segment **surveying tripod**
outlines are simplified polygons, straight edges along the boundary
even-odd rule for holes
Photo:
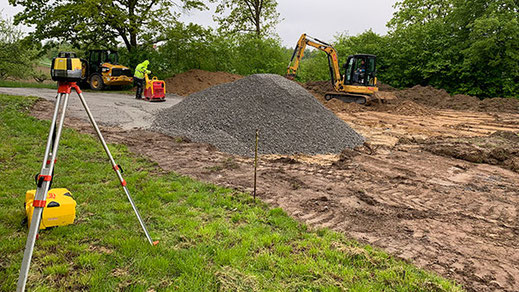
[[[158,241],[153,242],[133,200],[126,185],[126,181],[122,178],[122,170],[120,166],[116,164],[95,120],[82,94],[82,92],[75,82],[66,82],[60,81],[58,84],[58,94],[56,98],[56,103],[47,142],[41,171],[37,176],[37,188],[33,204],[34,210],[30,226],[20,273],[17,286],[17,291],[24,291],[26,283],[31,260],[39,228],[44,207],[46,206],[46,199],[51,183],[57,156],[59,143],[63,127],[67,107],[71,90],[75,90],[102,145],[134,211],[149,243],[153,245],[157,245]],[[58,118],[60,114],[59,124],[57,126]]]

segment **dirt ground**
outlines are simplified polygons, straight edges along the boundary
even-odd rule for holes
[[[334,100],[323,103],[367,138],[368,143],[360,149],[345,151],[341,154],[315,157],[299,156],[287,157],[275,156],[261,157],[258,172],[258,196],[273,206],[281,207],[292,216],[312,226],[330,228],[344,233],[360,241],[383,249],[395,256],[411,261],[421,267],[457,281],[468,291],[519,291],[519,215],[518,210],[519,200],[516,146],[519,129],[519,113],[505,112],[476,111],[452,110],[422,104],[418,101],[403,98],[395,104],[367,107],[337,104]],[[247,191],[252,189],[253,173],[252,160],[219,152],[212,145],[200,144],[143,130],[126,130],[116,127],[102,127],[108,142],[126,144],[133,151],[144,155],[157,162],[162,169],[170,170],[202,180]],[[32,114],[38,118],[49,119],[49,101],[40,100],[33,108]],[[66,124],[83,132],[92,133],[90,125],[83,120],[73,117]],[[319,100],[323,97],[313,91]]]

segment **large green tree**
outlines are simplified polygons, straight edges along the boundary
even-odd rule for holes
[[[153,42],[161,40],[163,28],[179,15],[174,12],[174,8],[187,9],[206,9],[203,0],[78,0],[57,0],[51,1],[29,0],[9,0],[10,5],[23,6],[24,10],[15,16],[16,23],[22,23],[35,28],[35,31],[31,33],[35,39],[54,39],[65,40],[76,46],[85,46],[92,45],[97,46],[114,47],[122,41],[129,52],[134,51],[142,42]]]
[[[391,71],[386,74],[395,86],[410,86],[416,84],[428,84],[443,88],[455,93],[466,93],[483,97],[492,96],[518,96],[519,86],[519,25],[518,20],[519,4],[517,0],[404,0],[396,4],[397,12],[389,23],[391,44],[387,47],[390,52],[389,65]]]
[[[277,11],[277,6],[278,4],[276,0],[221,0],[216,10],[216,14],[213,19],[218,22],[221,29],[232,33],[239,32],[246,32],[253,33],[257,36],[263,36],[272,31],[275,26],[279,21],[279,14]]]
[[[458,39],[462,57],[462,61],[458,66],[458,71],[460,75],[460,89],[471,94],[486,96],[519,96],[519,0],[470,1],[474,3],[456,0],[456,9],[453,14],[456,26],[467,28],[459,34]]]

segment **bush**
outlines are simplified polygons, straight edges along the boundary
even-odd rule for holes
[[[8,77],[21,78],[26,78],[31,77],[34,73],[33,71],[34,61],[39,53],[33,42],[29,39],[23,38],[23,33],[13,25],[11,21],[7,19],[0,18],[0,79],[4,79]]]

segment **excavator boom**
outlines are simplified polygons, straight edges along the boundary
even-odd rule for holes
[[[298,41],[298,42],[294,51],[287,70],[287,76],[293,78],[294,78],[296,74],[300,64],[301,59],[303,58],[306,47],[309,46],[316,48],[326,53],[328,57],[330,71],[332,83],[335,89],[339,90],[341,81],[341,77],[338,60],[338,55],[336,50],[333,46],[322,41],[318,39],[311,37],[306,34],[302,34]]]

